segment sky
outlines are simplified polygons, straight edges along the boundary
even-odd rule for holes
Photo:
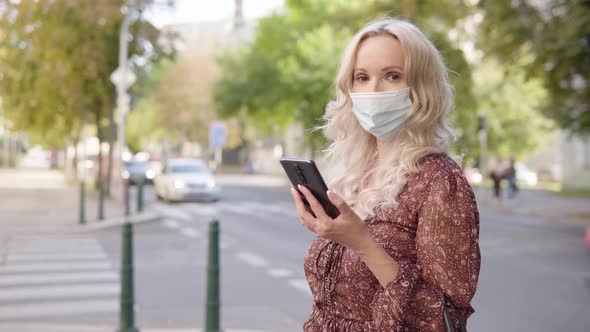
[[[160,6],[150,11],[146,16],[158,28],[168,24],[189,23],[208,21],[216,21],[221,19],[232,18],[235,10],[235,0],[176,0],[176,4],[175,8],[171,9],[164,8]],[[282,7],[284,0],[242,0],[243,13],[246,20],[255,19],[269,14],[275,9]]]

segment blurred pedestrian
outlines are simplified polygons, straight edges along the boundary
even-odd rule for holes
[[[490,173],[490,177],[493,183],[493,188],[494,198],[498,201],[500,201],[502,197],[501,192],[501,182],[503,178],[504,168],[501,160],[498,160],[495,164]]]
[[[460,168],[449,156],[447,151],[455,136],[447,123],[447,116],[453,104],[452,91],[444,61],[437,50],[418,28],[408,22],[395,19],[383,19],[368,24],[357,33],[344,53],[336,81],[336,100],[327,106],[323,130],[331,143],[326,156],[327,174],[330,178],[328,195],[341,213],[336,219],[330,218],[308,189],[301,187],[292,190],[300,222],[318,236],[313,242],[304,260],[304,268],[314,299],[311,315],[304,325],[304,331],[445,331],[444,303],[457,308],[463,320],[474,312],[470,302],[476,290],[480,267],[479,234],[479,216],[474,195]],[[305,209],[302,194],[310,204],[316,217]],[[458,316],[452,313],[453,324],[459,326]]]
[[[505,169],[503,177],[507,180],[508,184],[508,199],[512,199],[518,190],[518,188],[516,182],[516,173],[515,162],[514,158],[511,158],[508,167]]]

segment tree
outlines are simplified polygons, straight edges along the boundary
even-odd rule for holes
[[[20,128],[34,133],[41,143],[47,146],[63,145],[68,140],[76,141],[82,126],[83,114],[88,114],[88,119],[94,122],[99,140],[103,141],[106,135],[112,141],[114,135],[111,130],[104,130],[108,118],[112,119],[112,111],[115,95],[109,76],[118,66],[119,35],[123,17],[121,10],[125,0],[92,1],[52,0],[23,0],[3,3],[0,8],[0,49],[4,50],[0,55],[0,66],[3,74],[0,78],[0,94],[5,98],[5,107],[9,115]],[[157,42],[160,32],[139,15],[130,29],[134,37],[130,45],[130,52],[147,64],[161,56],[170,56]],[[136,2],[140,11],[154,4],[152,0],[144,0]],[[99,158],[100,170],[103,158]]]
[[[259,21],[254,41],[242,50],[227,54],[220,58],[222,77],[215,86],[214,95],[220,115],[229,116],[245,112],[254,124],[264,132],[271,132],[275,128],[282,130],[294,120],[300,120],[307,130],[320,124],[327,102],[334,97],[334,81],[339,59],[345,45],[356,30],[366,23],[367,19],[385,16],[404,16],[420,25],[442,52],[452,73],[451,81],[456,87],[456,108],[451,117],[461,136],[459,149],[473,155],[477,155],[476,126],[476,102],[471,91],[471,72],[461,50],[447,39],[446,32],[470,10],[460,0],[434,1],[405,1],[401,3],[397,1],[292,0],[286,2],[287,11],[276,13]],[[310,132],[305,141],[315,149],[325,144],[320,132]]]
[[[127,130],[128,136],[135,149],[139,149],[142,143],[154,143],[166,139],[174,146],[180,146],[184,141],[196,142],[203,146],[208,146],[208,137],[209,123],[216,118],[211,99],[211,88],[218,75],[218,70],[214,55],[209,50],[205,49],[193,49],[182,55],[175,61],[164,61],[153,67],[150,73],[150,82],[143,91],[144,97],[130,115]]]
[[[559,0],[545,1],[517,0],[515,1],[481,1],[478,6],[483,18],[480,27],[480,48],[489,56],[497,57],[511,70],[513,62],[521,62],[528,78],[540,78],[549,94],[548,102],[542,107],[543,112],[558,123],[562,127],[578,133],[590,133],[590,2],[583,0]]]
[[[552,121],[543,116],[539,110],[546,103],[547,95],[540,79],[526,79],[525,70],[513,71],[509,74],[497,68],[503,68],[497,61],[487,60],[476,68],[475,74],[478,78],[475,82],[474,90],[479,101],[477,114],[487,114],[488,140],[488,152],[505,160],[511,157],[520,158],[536,149],[552,131],[554,125]],[[519,67],[517,62],[515,67]]]

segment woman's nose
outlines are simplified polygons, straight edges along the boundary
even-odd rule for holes
[[[370,92],[383,92],[384,90],[383,82],[380,80],[373,80],[371,83],[370,88]]]

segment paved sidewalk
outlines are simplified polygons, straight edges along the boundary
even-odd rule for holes
[[[80,194],[79,187],[72,187],[68,186],[64,177],[59,171],[15,169],[0,169],[0,227],[3,233],[36,233],[59,232],[68,230],[79,225]],[[87,189],[85,202],[86,222],[90,224],[98,221],[98,201],[95,193]],[[104,207],[106,219],[124,216],[124,210],[120,203],[106,199]]]
[[[533,219],[541,223],[546,223],[557,224],[581,228],[590,228],[590,199],[584,198],[564,197],[555,192],[537,189],[531,190],[520,190],[514,198],[510,200],[505,198],[499,201],[493,198],[491,188],[475,188],[478,205],[482,213],[490,212],[499,214],[526,217]]]
[[[113,262],[93,232],[98,228],[118,226],[125,222],[124,210],[120,203],[113,200],[105,201],[105,220],[98,222],[98,204],[96,194],[89,193],[86,199],[86,211],[87,223],[79,225],[79,188],[68,186],[62,173],[45,169],[0,169],[0,332],[26,331],[30,332],[53,331],[89,331],[114,331],[114,326],[97,326],[79,319],[85,315],[109,318],[115,322],[119,309],[120,281],[117,264]],[[140,215],[132,215],[132,223],[160,219],[152,212],[148,210]]]
[[[57,171],[34,169],[0,169],[0,263],[2,262],[4,249],[8,239],[13,236],[37,234],[59,234],[90,231],[94,229],[119,225],[124,222],[124,209],[121,203],[114,200],[105,200],[104,211],[106,220],[98,221],[98,200],[95,193],[88,191],[85,202],[86,223],[83,227],[79,223],[79,213],[80,199],[79,188],[68,186],[63,174]],[[140,222],[156,219],[157,215],[147,208],[145,213],[140,216],[132,216]]]

